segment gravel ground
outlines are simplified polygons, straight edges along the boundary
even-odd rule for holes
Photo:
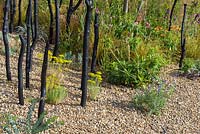
[[[86,108],[82,108],[80,105],[81,91],[79,90],[81,73],[79,71],[69,70],[64,73],[65,79],[63,84],[67,87],[69,94],[65,101],[58,105],[54,105],[46,104],[44,109],[48,112],[47,117],[54,116],[58,116],[58,120],[64,121],[64,125],[62,125],[44,132],[47,133],[53,134],[60,133],[58,134],[80,133],[93,133],[118,134],[122,133],[129,134],[160,134],[158,133],[167,134],[200,134],[200,79],[191,80],[178,75],[175,70],[178,66],[170,65],[162,70],[161,77],[166,80],[167,83],[172,83],[177,87],[172,97],[168,102],[166,106],[162,111],[161,116],[147,116],[136,110],[132,107],[130,102],[135,93],[135,91],[130,88],[119,86],[111,85],[107,83],[103,83],[102,91],[97,101],[92,101],[88,100]],[[28,107],[30,104],[27,100],[32,97],[37,98],[39,97],[40,85],[40,80],[41,64],[35,57],[33,70],[31,74],[31,90],[25,90],[25,105],[23,106],[18,105],[17,90],[17,55],[12,56],[11,63],[13,82],[7,82],[5,72],[4,56],[0,55],[0,114],[9,112],[20,117],[24,117],[28,111]],[[37,117],[37,112],[38,106],[37,104],[34,115],[35,120]]]

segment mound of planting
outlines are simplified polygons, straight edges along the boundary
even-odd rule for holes
[[[158,115],[150,114],[140,110],[133,105],[133,98],[142,92],[137,90],[123,86],[117,86],[104,82],[102,83],[101,90],[96,99],[97,100],[91,100],[88,96],[88,105],[84,108],[80,106],[81,94],[80,88],[81,72],[70,69],[70,66],[62,66],[61,68],[66,70],[62,72],[63,76],[59,76],[63,78],[63,82],[59,85],[65,88],[67,95],[63,101],[58,104],[46,104],[45,109],[46,113],[45,120],[49,118],[56,117],[56,121],[51,125],[50,129],[46,130],[45,133],[117,133],[192,133],[200,133],[200,119],[199,114],[200,100],[200,79],[191,80],[184,77],[176,70],[178,66],[170,65],[164,68],[163,68],[160,75],[163,82],[163,84],[159,86],[171,85],[175,88],[171,97]],[[25,99],[24,106],[19,105],[18,102],[17,72],[16,68],[18,53],[15,53],[15,55],[11,56],[11,69],[13,73],[13,82],[7,82],[5,72],[5,60],[3,55],[0,55],[1,66],[0,71],[0,112],[1,126],[3,126],[3,121],[2,121],[7,114],[14,116],[16,120],[25,119],[32,105],[31,101],[34,97],[36,99],[40,97],[40,79],[42,63],[40,58],[41,48],[44,48],[44,44],[41,43],[34,54],[33,63],[33,70],[31,77],[32,81],[30,87],[31,90],[24,90],[24,97]],[[38,104],[37,102],[32,112],[31,123],[37,120]]]

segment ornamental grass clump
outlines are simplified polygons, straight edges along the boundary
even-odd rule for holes
[[[142,93],[138,94],[135,97],[134,95],[133,101],[132,101],[135,108],[145,113],[148,113],[148,115],[155,114],[155,115],[159,115],[161,110],[166,104],[167,100],[169,99],[173,92],[175,88],[174,89],[174,85],[166,85],[168,84],[161,82],[163,83],[158,83],[158,85],[152,85]]]
[[[88,80],[88,84],[89,98],[92,100],[97,100],[97,97],[101,90],[102,75],[101,77],[102,73],[101,72],[97,72],[95,73],[89,73],[90,79]]]

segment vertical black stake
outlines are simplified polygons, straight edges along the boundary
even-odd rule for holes
[[[30,54],[29,67],[30,71],[32,68],[32,64],[33,52],[36,46],[36,44],[38,37],[38,0],[34,0],[34,34],[33,38],[34,36],[32,43],[32,44],[30,48]]]
[[[10,4],[11,8],[10,13],[10,18],[9,31],[11,34],[14,30],[14,21],[16,10],[16,0],[10,0]]]
[[[69,26],[71,21],[71,17],[74,11],[75,12],[76,11],[82,2],[82,0],[79,0],[75,6],[73,6],[73,0],[70,0],[69,5],[67,12],[66,25],[66,32],[69,33]]]
[[[92,0],[85,0],[86,5],[87,7],[87,11],[85,21],[84,31],[83,46],[82,68],[82,72],[81,87],[82,93],[81,102],[81,106],[84,107],[85,107],[86,103],[87,95],[87,86],[88,70],[88,48],[90,32],[90,27],[92,12],[94,1]]]
[[[95,65],[96,67],[96,59],[98,46],[99,36],[99,12],[97,8],[95,13],[94,28],[94,36],[95,34],[94,40],[94,44],[92,58],[91,68],[91,72],[94,73],[96,72]]]
[[[31,35],[32,35],[32,39],[34,39],[34,24],[33,23],[34,20],[33,20],[33,17],[31,12]],[[32,11],[31,11],[32,12]]]
[[[13,12],[14,14],[13,9],[13,0],[9,0],[10,4],[10,14],[9,18],[10,16],[9,29],[9,33],[12,33],[13,31],[13,26],[14,16]]]
[[[186,15],[186,12],[187,4],[184,4],[184,11],[182,23],[181,32],[181,55],[179,65],[179,69],[181,69],[183,64],[183,60],[185,56],[185,45],[186,41],[185,37],[184,33],[185,35],[184,27]]]
[[[71,16],[73,12],[73,0],[70,0],[69,5],[67,12],[66,23],[66,32],[69,33],[69,27],[71,19]]]
[[[54,29],[54,25],[53,27],[54,18],[53,20],[54,15],[53,17],[53,12],[51,2],[51,0],[48,0],[48,4],[50,16],[50,20],[49,33],[49,43],[52,44],[53,42],[53,34],[54,32],[53,33]]]
[[[3,38],[5,49],[5,58],[6,58],[5,62],[6,66],[6,72],[7,80],[10,81],[11,81],[11,77],[10,64],[10,55],[9,50],[10,52],[8,37],[9,24],[7,23],[9,23],[8,20],[10,5],[9,0],[7,0],[5,1],[4,10],[4,16],[3,27],[2,32],[3,30]]]
[[[60,13],[59,9],[60,11],[59,4],[58,0],[55,0],[56,15],[55,20],[56,18],[56,34],[55,41],[55,45],[53,53],[53,56],[58,56],[59,43],[60,33],[59,35],[60,31]]]
[[[20,36],[21,43],[21,47],[19,56],[18,61],[18,93],[19,103],[20,105],[24,105],[23,89],[23,70],[22,68],[23,58],[25,50],[25,43],[26,45],[25,40],[20,34],[19,38]]]
[[[49,42],[47,39],[46,44],[45,50],[44,54],[43,63],[41,75],[41,91],[40,100],[38,112],[38,117],[39,119],[41,115],[44,111],[45,104],[46,88],[46,78],[48,63],[48,54],[49,46]]]
[[[127,14],[128,12],[128,3],[129,1],[128,0],[124,0],[123,10],[124,14]]]
[[[170,13],[170,17],[169,22],[168,31],[172,30],[171,29],[172,21],[173,14],[177,1],[178,0],[174,0],[174,2]]]
[[[64,0],[60,0],[60,3],[59,8],[61,8],[63,1]]]
[[[32,2],[33,1],[29,0],[29,3],[27,11],[27,16],[26,14],[27,18],[27,23],[26,21],[27,29],[27,40],[26,55],[26,88],[30,88],[30,66],[29,68],[30,64],[29,66],[30,60],[30,40],[31,36],[30,38],[31,34],[31,23],[32,9]]]
[[[12,33],[14,30],[14,21],[16,10],[16,0],[10,0],[11,4],[10,18],[10,22],[9,26],[10,24],[9,28],[9,32]]]
[[[18,5],[18,26],[21,26],[22,24],[21,15],[22,17],[21,8],[22,0],[19,0]]]

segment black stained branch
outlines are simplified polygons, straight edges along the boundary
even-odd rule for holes
[[[47,73],[48,61],[48,54],[49,46],[49,42],[47,39],[46,44],[44,55],[42,68],[41,77],[41,92],[39,105],[38,114],[38,118],[40,118],[40,117],[44,111],[45,104],[46,88],[46,77]]]
[[[87,87],[88,71],[88,55],[89,57],[88,50],[89,41],[90,31],[90,26],[92,14],[92,10],[94,5],[93,0],[85,0],[86,6],[87,6],[87,10],[85,20],[84,30],[83,47],[82,65],[82,69],[81,86],[82,93],[81,100],[81,106],[84,107],[86,106],[87,94]]]
[[[66,30],[68,34],[69,32],[69,28],[71,20],[71,18],[72,14],[76,11],[82,2],[84,0],[79,0],[75,6],[73,6],[73,0],[70,0],[69,5],[67,12],[66,25]]]
[[[33,53],[35,49],[38,37],[38,0],[34,0],[34,34],[32,44],[30,47],[30,51],[29,64],[29,70],[33,69],[32,68],[32,63]]]
[[[55,46],[53,52],[53,56],[58,56],[59,43],[60,35],[60,11],[59,4],[58,0],[55,0],[55,4],[56,14],[55,18],[56,22],[56,33],[55,42]]]
[[[21,47],[18,60],[18,93],[19,103],[20,105],[24,105],[23,89],[23,71],[22,66],[24,54],[25,50],[26,42],[24,38],[20,35],[19,38],[20,36],[21,43]]]
[[[19,0],[18,5],[18,26],[22,26],[22,13],[21,8],[22,0]]]
[[[174,0],[174,2],[170,13],[170,17],[169,22],[168,31],[170,31],[171,30],[172,20],[173,15],[174,11],[177,1],[178,0]]]
[[[94,28],[94,36],[95,34],[94,39],[94,43],[93,50],[92,59],[91,68],[91,72],[94,73],[96,72],[96,61],[97,53],[99,38],[99,12],[97,8],[95,13]]]
[[[10,81],[11,81],[11,77],[10,62],[10,51],[8,38],[9,22],[8,23],[9,19],[8,21],[10,7],[10,3],[9,0],[6,0],[5,2],[4,11],[3,26],[3,30],[2,28],[3,34],[3,40],[5,48],[5,59],[6,57],[5,61],[6,67],[6,72],[7,80]]]
[[[181,55],[179,65],[179,69],[181,69],[183,64],[183,62],[185,55],[185,50],[186,52],[185,46],[186,40],[185,36],[185,32],[184,28],[186,15],[187,4],[184,4],[184,10],[182,22],[181,33]]]
[[[32,8],[32,2],[33,1],[29,0],[29,3],[26,16],[27,16],[26,27],[27,25],[27,38],[26,53],[26,88],[30,88],[30,63],[29,65],[30,61],[30,46],[31,38],[30,40],[31,36],[31,24]]]
[[[48,0],[48,5],[50,16],[50,20],[49,33],[49,43],[52,44],[53,42],[54,29],[54,25],[53,24],[54,20],[53,17],[54,19],[52,5],[51,4],[51,0]]]

